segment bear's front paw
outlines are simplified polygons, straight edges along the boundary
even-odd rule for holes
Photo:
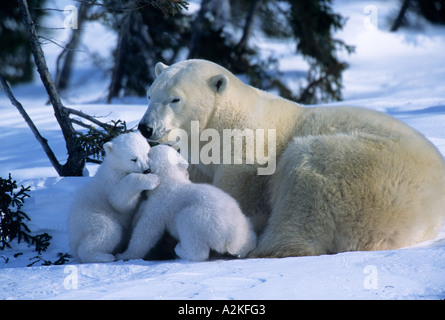
[[[153,174],[145,174],[144,177],[143,190],[151,190],[157,187],[160,183],[160,179],[157,175]]]
[[[103,263],[112,262],[116,260],[114,255],[107,253],[97,253],[90,261],[90,262],[99,263]]]
[[[132,253],[127,251],[119,254],[116,254],[116,259],[119,260],[130,260],[137,259],[139,258],[135,255],[131,254]]]

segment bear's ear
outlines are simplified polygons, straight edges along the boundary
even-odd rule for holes
[[[213,90],[218,93],[220,93],[220,94],[224,92],[228,86],[229,82],[229,78],[224,74],[220,74],[215,76],[210,79],[210,85]]]
[[[111,152],[113,143],[112,142],[108,142],[103,145],[103,146],[106,153],[110,153]]]
[[[169,67],[165,64],[161,62],[158,62],[155,66],[155,74],[157,78],[160,75],[164,69],[168,68]]]
[[[188,168],[189,164],[182,156],[179,156],[179,160],[178,165],[179,167],[184,169],[186,170]]]

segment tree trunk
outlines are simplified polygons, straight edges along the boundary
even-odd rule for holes
[[[118,96],[120,91],[122,87],[123,69],[125,55],[128,54],[127,49],[128,45],[127,45],[130,38],[131,20],[132,12],[131,8],[134,7],[134,3],[135,2],[131,1],[128,6],[128,11],[124,12],[121,21],[121,26],[119,31],[118,40],[116,51],[114,59],[114,64],[112,72],[111,80],[107,102],[110,103],[112,98]]]
[[[254,18],[256,14],[258,8],[259,8],[261,0],[252,0],[246,19],[246,21],[243,30],[243,34],[238,44],[237,45],[237,49],[240,51],[247,49],[248,41],[251,35],[253,30],[253,26]]]
[[[85,162],[85,155],[83,150],[78,146],[76,132],[69,117],[69,111],[63,106],[47,66],[44,54],[40,45],[34,23],[31,18],[26,0],[18,0],[24,24],[28,37],[38,72],[49,96],[50,101],[53,107],[56,119],[60,125],[63,136],[65,140],[68,154],[68,158],[66,164],[62,166],[59,175],[64,176],[81,176],[82,174]]]
[[[206,13],[210,10],[210,6],[211,0],[202,0],[200,9],[197,17],[194,23],[192,31],[191,38],[189,46],[189,50],[188,59],[195,58],[197,58],[196,53],[197,55],[197,53],[202,31],[204,27],[204,21]]]
[[[73,29],[72,32],[71,37],[67,45],[64,49],[59,56],[57,60],[58,60],[64,56],[62,68],[59,69],[59,63],[57,63],[57,71],[55,83],[57,90],[62,91],[67,88],[72,69],[72,65],[75,57],[76,49],[78,46],[82,30],[82,25],[85,20],[89,5],[87,2],[81,2],[78,11],[78,29]]]
[[[392,26],[390,31],[393,32],[397,31],[398,29],[401,25],[406,12],[409,6],[410,2],[410,0],[404,0],[398,15]]]

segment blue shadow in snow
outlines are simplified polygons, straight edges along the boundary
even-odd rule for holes
[[[445,105],[441,105],[437,106],[433,106],[422,109],[416,110],[401,110],[398,108],[389,108],[387,109],[387,113],[391,115],[406,115],[427,114],[445,114]]]

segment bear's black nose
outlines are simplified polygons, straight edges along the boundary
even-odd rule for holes
[[[138,129],[144,137],[148,139],[151,138],[151,137],[153,133],[153,128],[147,126],[147,125],[139,123],[138,128]]]
[[[151,173],[151,169],[149,168],[147,169],[144,171],[143,170],[143,174],[147,174]]]

